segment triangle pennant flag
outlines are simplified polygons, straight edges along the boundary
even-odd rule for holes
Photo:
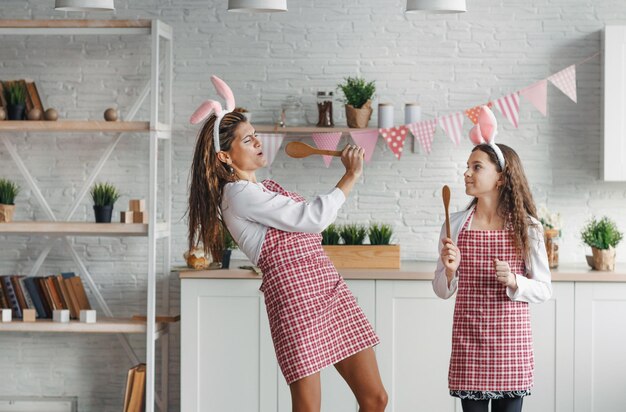
[[[399,161],[403,151],[404,142],[406,138],[408,133],[408,128],[404,125],[388,128],[383,128],[379,129],[379,132],[385,140],[387,144],[394,154]]]
[[[547,114],[547,80],[545,79],[538,82],[519,91],[520,95],[521,95],[532,103],[538,111],[540,111],[545,117]]]
[[[437,123],[437,119],[433,119],[431,120],[423,121],[409,124],[408,126],[411,132],[414,136],[420,143],[425,152],[428,154],[431,152],[432,144]]]
[[[476,124],[478,120],[478,116],[483,105],[479,105],[466,110],[465,111],[465,115],[471,120],[473,124]],[[493,104],[492,102],[488,102],[488,103],[483,104],[491,108]]]
[[[460,144],[462,132],[462,127],[464,118],[462,112],[456,113],[440,117],[438,120],[440,126],[445,132],[454,144],[457,146]],[[430,151],[430,143],[429,145],[427,153],[431,152]],[[430,140],[432,143],[432,135]]]
[[[319,149],[328,150],[336,150],[337,146],[342,135],[342,132],[336,132],[332,133],[313,133],[312,137],[316,145]],[[327,168],[329,167],[332,161],[333,156],[323,155],[323,160]]]
[[[495,105],[500,112],[508,119],[515,128],[517,128],[519,123],[519,95],[517,91],[509,95],[501,97],[495,101]]]
[[[365,159],[366,163],[370,162],[378,140],[379,131],[376,129],[372,130],[358,131],[351,131],[350,133],[353,140],[356,144],[364,149],[365,153]]]
[[[558,72],[548,77],[549,81],[560,90],[573,101],[577,102],[576,76],[575,65],[571,65],[565,69]]]
[[[270,168],[275,158],[277,153],[281,146],[285,135],[283,134],[262,133],[258,133],[257,138],[261,141],[263,154],[267,160],[267,167]]]

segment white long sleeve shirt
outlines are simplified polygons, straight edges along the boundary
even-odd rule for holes
[[[256,265],[258,261],[268,226],[280,230],[290,232],[320,233],[336,219],[338,211],[345,201],[345,196],[340,188],[335,188],[326,194],[320,195],[307,202],[297,202],[289,197],[272,192],[259,183],[241,181],[225,184],[221,207],[223,219],[231,235],[245,255]]]
[[[515,274],[518,288],[515,292],[507,286],[506,294],[511,300],[532,303],[541,303],[549,299],[552,295],[551,276],[545,244],[542,225],[535,219],[530,217],[535,225],[531,225],[528,230],[530,245],[529,257],[526,261],[526,277],[522,274]],[[445,268],[439,256],[434,278],[432,282],[434,291],[440,298],[448,299],[456,292],[458,284],[458,273],[455,274],[449,285],[445,272]],[[450,221],[451,238],[457,245],[459,233],[474,207],[468,210],[451,214]],[[440,239],[438,249],[442,248],[442,241],[446,236],[444,223],[441,230]],[[461,255],[461,263],[464,256]]]

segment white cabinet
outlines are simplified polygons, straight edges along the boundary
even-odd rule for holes
[[[276,411],[277,367],[262,294],[258,291],[260,280],[189,279],[182,282],[181,291],[181,411],[212,411],[229,412]]]
[[[434,294],[430,281],[377,281],[377,305],[376,309],[377,331],[381,340],[378,352],[378,358],[382,379],[389,396],[387,411],[425,411],[452,412],[461,410],[459,403],[449,395],[447,383],[448,368],[451,349],[451,340],[454,299],[442,300]]]
[[[291,408],[289,389],[276,363],[262,294],[258,291],[260,279],[183,279],[181,290],[181,411],[230,411],[289,412]],[[626,380],[626,353],[623,349],[626,335],[626,283],[557,282],[553,284],[554,295],[548,302],[531,306],[535,359],[535,385],[531,395],[524,400],[524,410],[528,412],[572,412],[615,411],[623,409],[623,384]],[[348,285],[382,341],[375,349],[382,379],[389,396],[388,412],[418,411],[461,412],[460,402],[448,394],[447,377],[450,354],[454,299],[442,300],[435,296],[430,281],[380,280],[347,280]],[[322,412],[359,411],[353,394],[333,367],[322,371]]]
[[[577,283],[575,294],[575,350],[574,361],[576,372],[574,383],[574,412],[622,411],[625,409],[624,402],[624,394],[626,378],[626,352],[624,348],[626,340],[626,283]]]
[[[626,181],[626,122],[624,122],[624,114],[626,110],[626,26],[606,26],[604,34],[604,88],[604,126],[603,157],[603,180],[608,181]]]

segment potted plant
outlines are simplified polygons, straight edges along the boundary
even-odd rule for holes
[[[229,267],[232,251],[233,249],[237,249],[238,247],[228,230],[224,229],[224,249],[222,253],[221,266],[222,269],[228,269]]]
[[[591,247],[593,256],[592,259],[594,269],[601,271],[613,271],[615,264],[615,246],[622,240],[622,234],[618,229],[614,221],[605,216],[598,220],[594,218],[581,230],[581,237],[583,242]]]
[[[559,261],[559,241],[561,234],[561,217],[559,213],[551,213],[544,204],[538,209],[538,216],[544,230],[544,238],[549,264],[549,268],[557,268]]]
[[[372,269],[379,268],[396,269],[400,267],[400,246],[389,244],[393,233],[390,225],[381,224],[372,224],[367,228],[361,225],[349,224],[338,228],[334,226],[326,229],[322,234],[322,242],[325,252],[337,268],[367,268]],[[370,244],[364,244],[365,237],[369,234]],[[339,245],[339,238],[343,243]]]
[[[25,117],[25,113],[26,91],[23,85],[17,81],[7,82],[5,86],[5,98],[7,102],[7,114],[9,120],[23,120]]]
[[[322,233],[322,245],[338,245],[340,238],[339,230],[337,226],[331,223]]]
[[[6,222],[7,223],[12,221],[12,219],[15,207],[15,199],[20,189],[18,185],[14,183],[7,179],[0,179],[0,223]]]
[[[375,91],[375,86],[374,81],[368,83],[363,78],[355,77],[346,77],[343,82],[337,86],[344,92],[346,107],[346,115],[348,127],[355,128],[366,128],[371,117],[372,112],[371,101]]]
[[[90,193],[94,204],[94,210],[96,223],[110,223],[114,204],[119,198],[120,196],[116,188],[111,183],[96,183],[91,189]]]

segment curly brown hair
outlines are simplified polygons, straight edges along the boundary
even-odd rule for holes
[[[190,174],[188,209],[188,244],[189,250],[201,246],[207,256],[211,252],[214,256],[216,251],[224,250],[224,233],[226,229],[223,223],[220,206],[222,199],[223,188],[227,183],[239,180],[232,168],[219,160],[213,144],[213,132],[214,124],[217,118],[215,115],[211,115],[203,125],[197,137]],[[247,119],[240,112],[232,112],[225,115],[221,121],[219,131],[220,147],[222,151],[230,151],[237,127]]]
[[[506,221],[511,224],[511,236],[514,242],[516,250],[527,260],[530,252],[530,241],[528,235],[528,228],[534,224],[529,217],[537,218],[537,211],[521,161],[516,152],[508,146],[503,144],[496,144],[501,150],[505,160],[504,171],[501,167],[494,149],[489,144],[481,144],[474,147],[473,151],[479,150],[487,154],[490,160],[496,167],[497,171],[502,173],[503,183],[500,187],[498,213]],[[474,198],[468,207],[468,209],[476,205],[478,199]]]

